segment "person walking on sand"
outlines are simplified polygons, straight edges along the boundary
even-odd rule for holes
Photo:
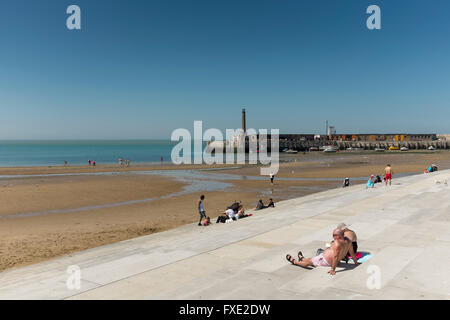
[[[203,195],[201,195],[198,204],[198,210],[200,215],[200,219],[199,221],[198,226],[202,226],[202,219],[206,219],[206,212],[204,206],[204,202],[205,196]]]
[[[270,173],[270,177],[271,185],[275,184],[274,183],[274,174],[272,173]]]
[[[386,168],[384,169],[385,171],[385,182],[387,187],[388,181],[389,179],[389,184],[391,187],[391,184],[393,172],[392,168],[390,164],[387,164]]]

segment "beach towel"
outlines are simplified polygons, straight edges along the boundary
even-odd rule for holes
[[[363,254],[362,256],[362,253],[358,252],[356,254],[356,258],[358,259],[362,258]],[[348,255],[348,258],[351,259],[352,258],[351,255]]]
[[[372,256],[369,252],[357,252],[356,255],[358,263],[363,263],[369,260]],[[350,255],[349,258],[349,263],[353,263],[353,260]]]

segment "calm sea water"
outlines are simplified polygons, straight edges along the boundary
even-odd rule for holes
[[[165,162],[170,162],[172,149],[177,143],[165,140],[141,140],[99,141],[81,141],[72,140],[70,141],[0,141],[0,167],[33,166],[50,166],[63,165],[65,160],[71,165],[88,164],[88,160],[94,161],[98,164],[105,164],[118,163],[118,158],[126,159],[130,159],[131,163],[145,163],[160,162],[161,156]]]

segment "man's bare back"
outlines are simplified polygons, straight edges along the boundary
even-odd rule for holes
[[[329,261],[333,261],[333,260],[337,255],[337,261],[339,261],[343,259],[350,250],[351,247],[353,251],[352,242],[349,238],[345,237],[344,239],[339,239],[332,242],[331,247],[327,248],[323,253],[325,258]]]

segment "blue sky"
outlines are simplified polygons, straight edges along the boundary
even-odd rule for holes
[[[226,1],[204,0],[183,1],[121,0],[69,0],[0,0],[0,139],[168,139],[175,128],[192,129],[194,120],[203,120],[205,128],[239,128],[241,107],[247,108],[248,128],[279,128],[282,133],[323,133],[326,119],[336,127],[338,133],[399,132],[449,132],[448,123],[450,116],[450,21],[447,16],[450,9],[449,0],[420,1],[302,0],[268,1],[264,0]],[[66,8],[73,3],[82,9],[82,31],[71,31],[66,28]],[[382,29],[373,31],[366,29],[366,9],[371,3],[381,7]]]

